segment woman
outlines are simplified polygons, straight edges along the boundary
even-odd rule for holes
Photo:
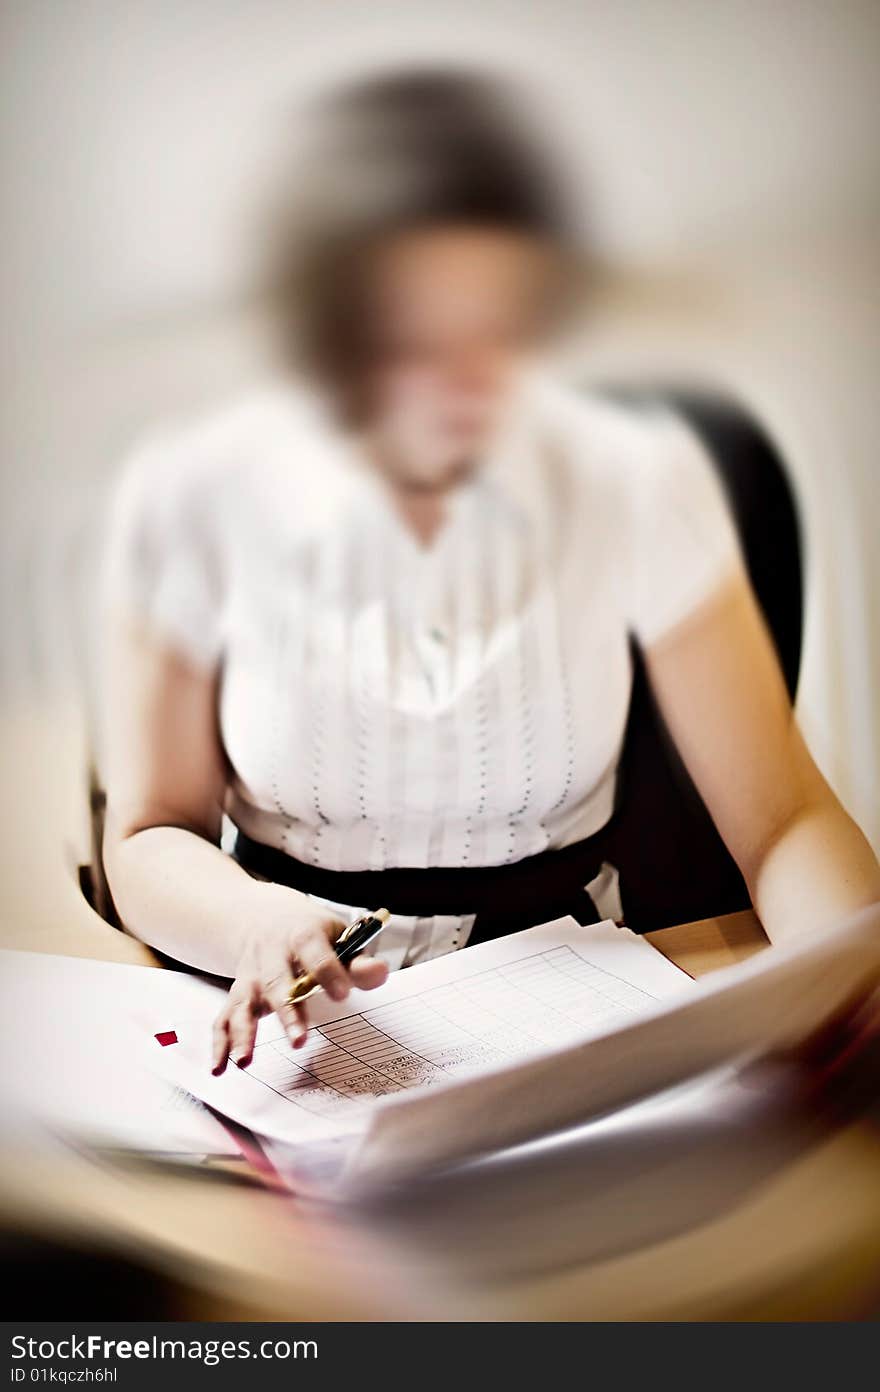
[[[775,942],[827,923],[880,897],[880,871],[869,847],[817,771],[796,729],[771,644],[751,593],[725,506],[696,440],[670,416],[637,419],[545,380],[537,366],[566,299],[569,257],[561,204],[499,95],[472,77],[430,75],[377,79],[347,90],[321,111],[320,137],[298,186],[297,237],[284,242],[285,294],[296,297],[297,377],[140,453],[125,473],[114,516],[108,590],[114,611],[106,864],[114,898],[129,931],[178,959],[234,980],[215,1032],[215,1066],[250,1062],[258,1016],[277,1010],[295,1047],[305,1040],[307,1008],[286,1003],[293,973],[310,971],[334,1000],[381,984],[388,971],[567,911],[588,919],[621,913],[615,870],[602,857],[630,691],[630,634],[640,643],[658,705]],[[343,969],[330,946],[344,922],[382,903],[393,916],[374,953]],[[231,856],[219,846],[224,812],[238,831]]]

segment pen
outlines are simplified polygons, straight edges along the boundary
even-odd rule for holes
[[[343,965],[347,965],[365,949],[381,932],[390,918],[388,909],[382,908],[357,919],[339,935],[334,945],[334,950],[338,959]],[[294,1004],[302,1002],[315,991],[319,989],[319,984],[309,972],[294,979],[288,997],[288,1004]]]

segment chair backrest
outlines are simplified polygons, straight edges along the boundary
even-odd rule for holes
[[[619,867],[625,919],[633,931],[642,932],[748,908],[750,902],[747,888],[669,736],[652,695],[641,654],[633,644],[634,682],[619,782],[618,805],[611,838],[614,863]],[[699,436],[721,480],[735,520],[751,582],[773,638],[790,696],[795,697],[800,661],[802,629],[802,562],[799,520],[791,487],[776,447],[745,409],[724,397],[671,387],[609,390],[608,394],[632,407],[664,405],[678,412]]]

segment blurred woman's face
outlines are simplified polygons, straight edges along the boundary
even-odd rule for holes
[[[501,417],[519,365],[537,345],[545,315],[552,261],[550,253],[534,239],[500,231],[466,227],[419,230],[400,235],[383,245],[371,262],[366,299],[369,362],[366,371],[366,433],[374,462],[397,482],[412,489],[432,489],[448,485],[467,475],[477,464]]]

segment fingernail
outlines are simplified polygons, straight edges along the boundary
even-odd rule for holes
[[[218,1076],[224,1072],[225,1068],[225,1061],[214,1065],[211,1071],[213,1076]]]
[[[245,1067],[249,1060],[249,1055],[245,1053],[232,1058],[237,1067],[241,1068]]]

